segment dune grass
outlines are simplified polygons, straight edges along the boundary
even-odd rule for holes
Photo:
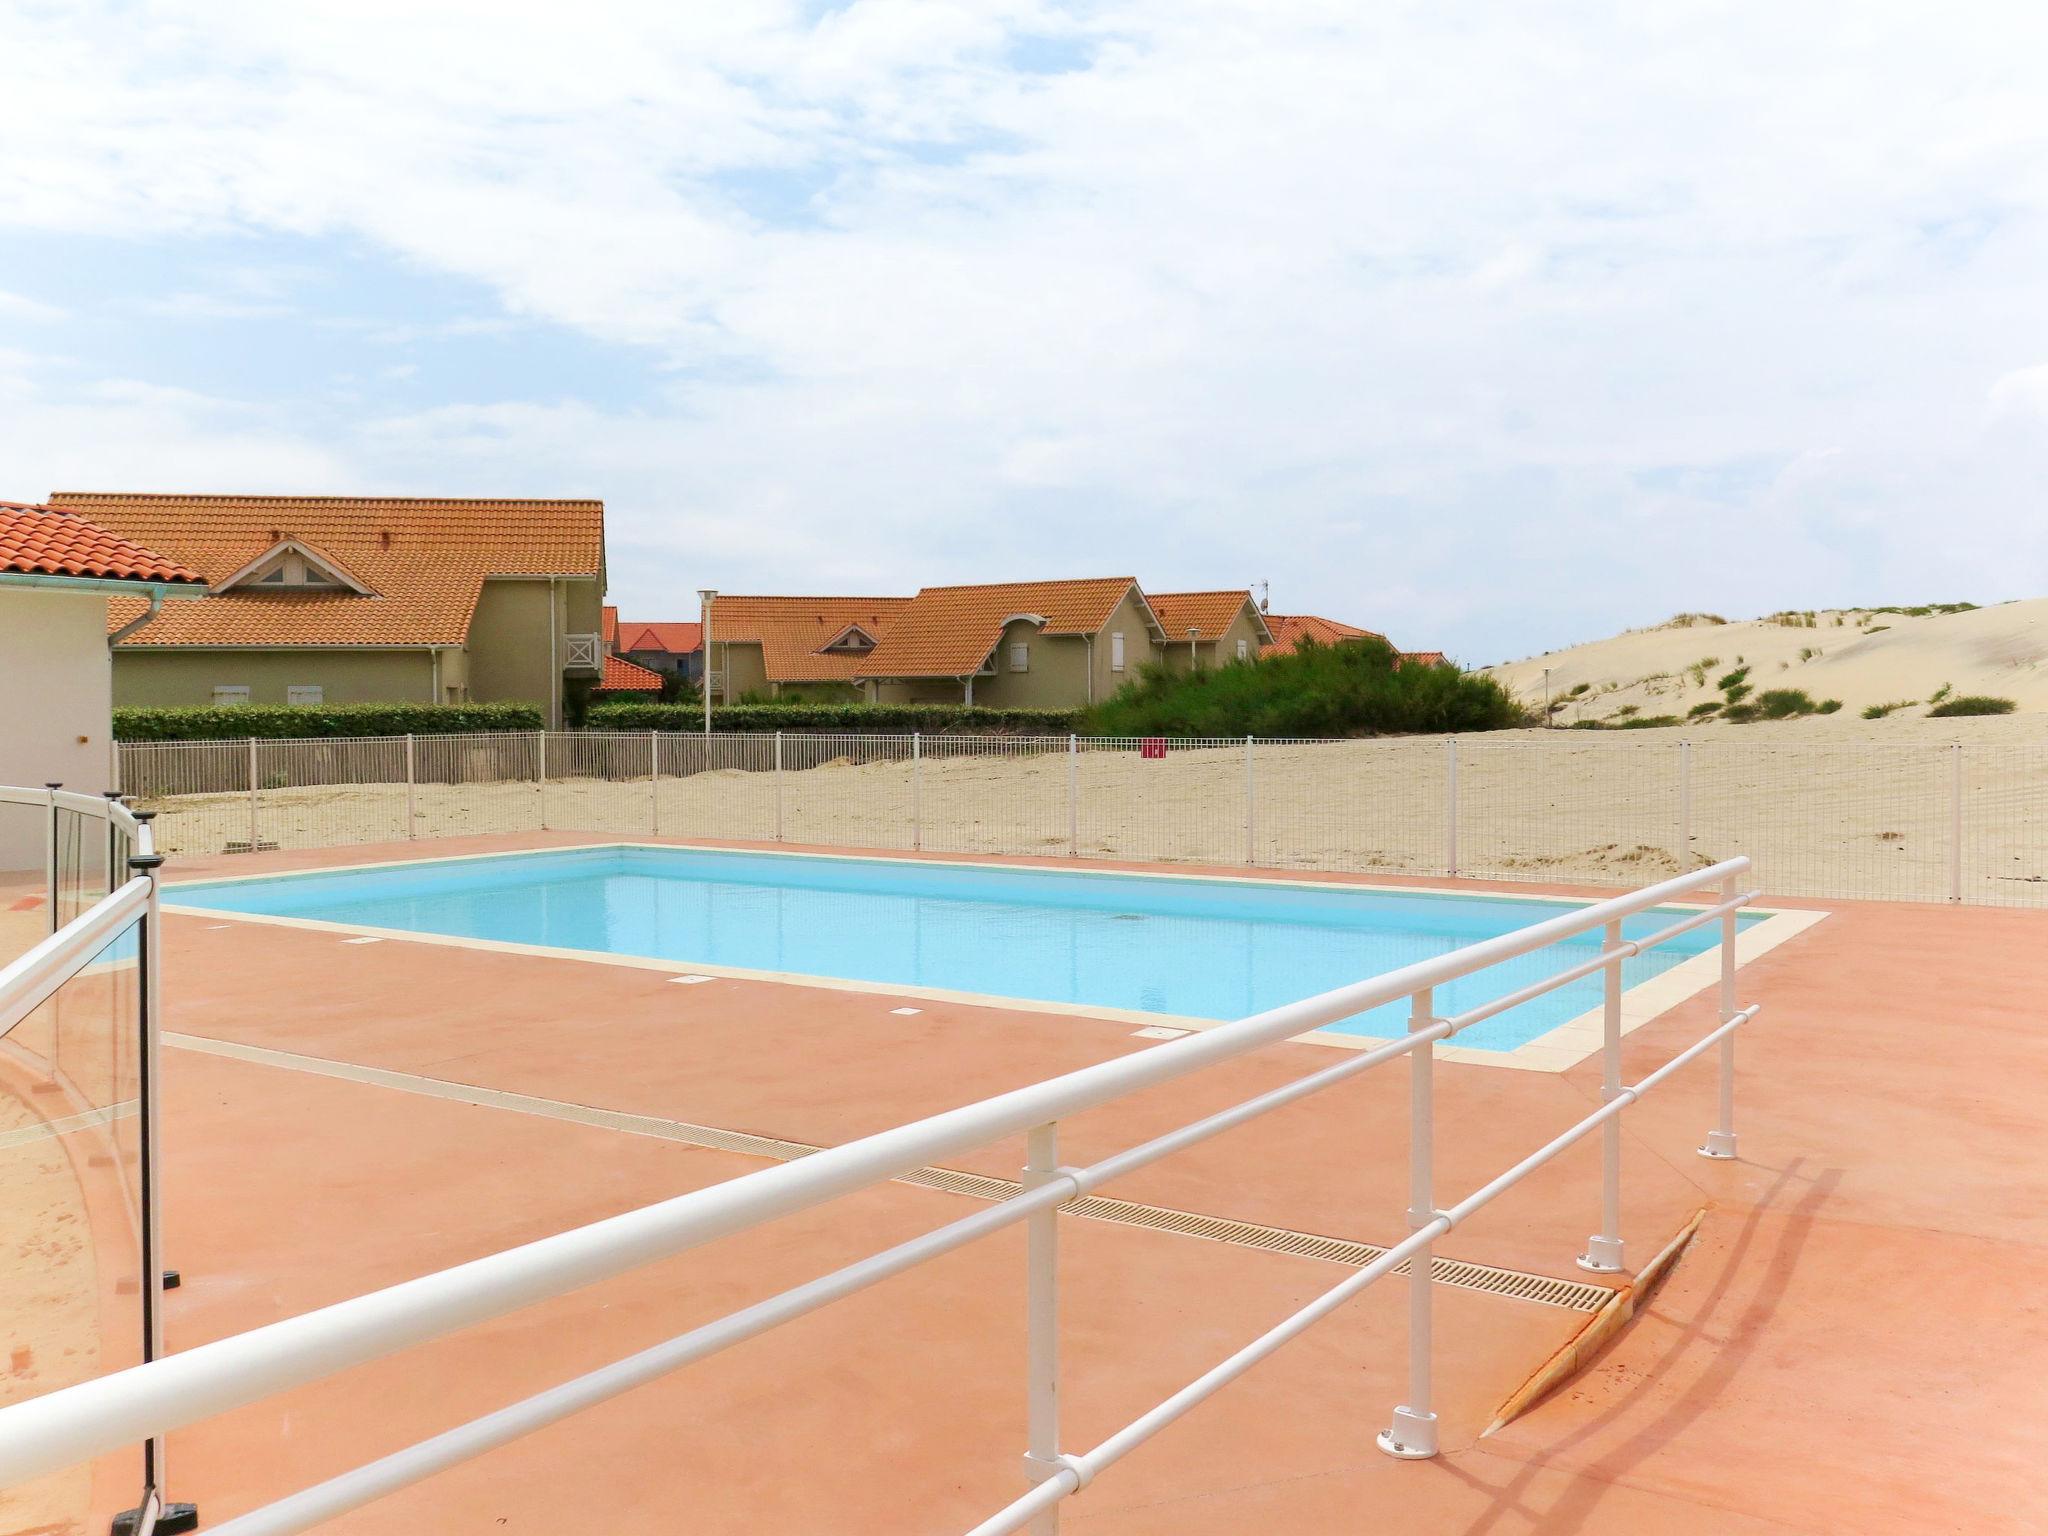
[[[2002,715],[2012,713],[2017,709],[2016,701],[2009,698],[1990,696],[1964,695],[1946,699],[1929,710],[1929,718],[1944,717]]]

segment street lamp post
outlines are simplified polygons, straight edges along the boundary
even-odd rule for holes
[[[712,639],[713,607],[717,593],[716,589],[700,589],[700,641],[703,653],[701,676],[701,688],[703,703],[703,732],[708,737],[711,733],[712,702],[711,698],[712,676]]]

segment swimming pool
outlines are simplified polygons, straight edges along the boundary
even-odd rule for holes
[[[552,947],[724,968],[890,984],[1194,1019],[1236,1019],[1554,917],[1575,902],[1290,883],[637,846],[611,847],[446,860],[173,886],[165,894],[175,906]],[[1508,1052],[1600,1003],[1597,973],[1470,1028],[1458,1043],[1485,1051]],[[1446,1015],[1492,1000],[1598,951],[1597,931],[1439,988],[1437,1010]],[[1634,987],[1716,944],[1712,924],[1624,962],[1624,983]],[[1376,1009],[1330,1027],[1339,1033],[1391,1038],[1406,1027],[1406,1004]],[[1631,938],[1668,926],[1679,909],[1655,909],[1623,924]]]

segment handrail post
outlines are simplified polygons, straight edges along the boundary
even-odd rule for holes
[[[914,731],[912,735],[911,829],[912,851],[921,850],[921,808],[922,772],[921,732]]]
[[[1602,1183],[1600,1232],[1588,1238],[1586,1251],[1575,1260],[1580,1268],[1594,1273],[1616,1273],[1624,1268],[1624,1243],[1620,1234],[1621,1134],[1620,1115],[1609,1118],[1602,1126]],[[1621,1026],[1623,942],[1622,925],[1617,919],[1604,925],[1603,950],[1608,957],[1604,969],[1602,1103],[1609,1103],[1621,1093]]]
[[[1459,871],[1458,823],[1459,819],[1459,769],[1456,737],[1447,737],[1445,741],[1446,780],[1445,833],[1446,874],[1450,877],[1457,878]]]
[[[106,894],[112,894],[121,883],[118,867],[119,828],[114,812],[121,799],[121,790],[108,788],[101,793],[108,803],[106,859]]]
[[[249,819],[248,850],[252,855],[259,851],[259,778],[257,738],[252,735],[248,742],[248,781]]]
[[[413,733],[406,733],[404,740],[404,753],[406,780],[406,820],[408,841],[417,839],[415,738]]]
[[[774,754],[773,765],[774,787],[774,833],[776,842],[784,841],[783,760],[783,732],[778,729],[774,734]]]
[[[1026,1218],[1027,1266],[1027,1385],[1028,1447],[1025,1459],[1026,1476],[1034,1487],[1060,1470],[1058,1294],[1058,1208],[1049,1207]],[[1037,1126],[1028,1133],[1026,1162],[1021,1183],[1026,1192],[1042,1185],[1058,1173],[1057,1122]],[[1035,1516],[1029,1528],[1030,1536],[1058,1536],[1059,1514],[1057,1505]]]
[[[55,934],[63,926],[59,910],[61,877],[59,849],[59,806],[56,794],[62,786],[62,781],[45,781],[48,803],[45,830],[45,869],[49,932]]]
[[[1738,1156],[1734,1114],[1735,1031],[1723,1036],[1719,1046],[1719,1095],[1717,1124],[1697,1150],[1700,1156],[1718,1160],[1731,1160]],[[1727,1024],[1737,1013],[1736,969],[1737,913],[1731,910],[1723,915],[1721,922],[1718,1014],[1720,1023]],[[1739,894],[1735,875],[1729,875],[1722,881],[1722,902],[1732,902]]]
[[[648,734],[650,751],[650,823],[652,835],[659,835],[660,830],[659,813],[659,738],[657,729],[650,729]]]
[[[1409,1382],[1405,1402],[1394,1409],[1390,1426],[1378,1434],[1377,1443],[1385,1453],[1403,1459],[1425,1459],[1438,1454],[1438,1424],[1433,1408],[1432,1297],[1434,1242],[1422,1245],[1409,1260]],[[1412,1233],[1437,1220],[1433,1184],[1433,1056],[1435,1040],[1426,1040],[1409,1051],[1411,1105],[1409,1226]],[[1412,1034],[1434,1025],[1433,988],[1423,988],[1412,995],[1409,1030]]]
[[[1068,808],[1069,858],[1078,858],[1078,735],[1070,733],[1068,743]]]

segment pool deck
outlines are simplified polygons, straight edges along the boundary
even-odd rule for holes
[[[1625,1236],[1638,1263],[1704,1211],[1696,1239],[1630,1324],[1566,1386],[1494,1434],[1483,1434],[1508,1396],[1588,1322],[1585,1313],[1443,1285],[1438,1295],[1439,1460],[1396,1463],[1371,1443],[1401,1393],[1405,1283],[1385,1280],[1114,1468],[1064,1508],[1071,1529],[1117,1536],[1389,1528],[1479,1536],[1537,1533],[2033,1532],[2048,1527],[2048,1310],[2038,1298],[2048,1236],[2048,914],[1944,906],[1783,901],[1831,916],[1743,967],[1741,996],[1766,1010],[1741,1036],[1738,1163],[1692,1154],[1712,1115],[1713,1071],[1705,1062],[1652,1093],[1625,1118]],[[186,1282],[168,1301],[171,1344],[185,1347],[767,1165],[591,1110],[829,1145],[1136,1049],[1129,1023],[910,998],[741,979],[683,986],[644,968],[395,940],[347,947],[337,934],[196,916],[167,917],[167,1247]],[[1022,1490],[1022,1237],[1010,1231],[338,1521],[341,1532],[945,1532],[967,1528]],[[173,1435],[173,1497],[198,1500],[210,1524],[975,1208],[966,1197],[892,1184]],[[1067,1443],[1090,1446],[1345,1274],[1331,1262],[1087,1220],[1062,1222]],[[1387,1244],[1404,1233],[1407,1071],[1395,1063],[1130,1176],[1107,1194],[1246,1222]],[[1438,1189],[1447,1202],[1477,1187],[1598,1104],[1598,1062],[1552,1074],[1446,1062],[1437,1069]],[[1597,1213],[1597,1138],[1543,1169],[1439,1245],[1444,1255],[1564,1278]],[[1090,1160],[1339,1059],[1325,1047],[1289,1043],[1063,1127],[1063,1158]],[[560,834],[176,860],[173,879],[617,839]],[[1629,1035],[1626,1072],[1638,1077],[1713,1024],[1704,994]],[[953,1165],[1014,1177],[1022,1148],[1010,1143]]]

